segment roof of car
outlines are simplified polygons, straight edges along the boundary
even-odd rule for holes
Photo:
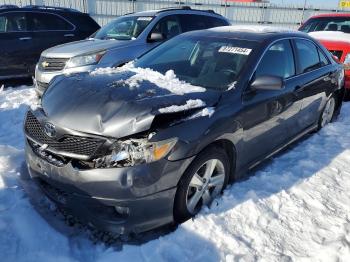
[[[70,8],[66,8],[50,6],[45,6],[31,5],[29,6],[20,7],[12,6],[0,6],[0,12],[19,11],[31,11],[46,12],[50,12],[54,13],[56,12],[58,13],[62,12],[67,13],[67,12],[72,13],[77,13],[81,14],[83,13],[75,9]]]
[[[132,13],[128,14],[131,15],[135,15],[150,16],[154,16],[158,14],[167,12],[171,12],[182,13],[180,12],[189,13],[195,13],[197,12],[203,14],[212,15],[221,16],[220,14],[216,13],[212,10],[203,10],[193,9],[187,6],[181,6],[179,7],[170,7],[159,9],[143,11]]]
[[[242,39],[252,41],[256,41],[260,42],[265,41],[288,37],[301,37],[310,39],[310,36],[308,34],[295,30],[281,28],[269,26],[257,25],[236,25],[232,26],[225,26],[207,29],[208,30],[196,31],[191,34],[215,37],[231,38]],[[190,35],[191,33],[185,33]]]
[[[310,19],[312,18],[316,18],[331,17],[350,17],[350,13],[328,13],[326,14],[321,14],[310,17]]]

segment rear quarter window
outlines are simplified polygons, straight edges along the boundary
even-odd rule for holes
[[[227,26],[230,24],[225,20],[214,17],[208,17],[207,22],[210,28],[211,27]]]
[[[100,28],[100,27],[94,19],[87,15],[72,15],[69,17],[67,17],[68,20],[76,26],[77,30],[85,32],[94,32]]]
[[[328,65],[330,63],[328,59],[324,53],[318,48],[319,56],[321,64],[324,66],[324,65]]]
[[[210,16],[206,15],[205,15],[204,15],[182,14],[184,15],[178,15],[181,25],[183,32],[186,32],[196,30],[200,30],[214,27],[225,26],[229,24],[225,21],[225,20]]]
[[[185,32],[196,30],[206,29],[207,27],[205,22],[202,16],[196,15],[178,15],[181,25],[182,31]]]

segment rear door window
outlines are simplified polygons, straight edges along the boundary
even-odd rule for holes
[[[164,39],[169,39],[181,33],[182,32],[179,21],[178,20],[176,16],[168,16],[163,18],[156,24],[151,33],[160,33],[166,38]]]
[[[44,13],[38,13],[32,12],[34,13],[30,13],[30,26],[32,31],[65,31],[72,30],[74,29],[72,25],[60,16],[54,14]]]
[[[27,31],[27,18],[25,12],[10,12],[12,13],[8,13],[1,15],[0,16],[0,32],[20,32]]]
[[[281,40],[271,46],[264,55],[259,64],[256,71],[255,75],[256,77],[261,76],[276,76],[284,78],[284,79],[295,75],[295,66],[294,57],[290,41],[288,40]]]
[[[297,55],[298,53],[299,63],[299,73],[305,73],[319,68],[323,66],[323,63],[321,63],[318,49],[312,42],[307,40],[297,39],[298,40],[295,40]]]

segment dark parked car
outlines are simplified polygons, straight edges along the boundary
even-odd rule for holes
[[[101,27],[88,15],[72,9],[40,6],[29,6],[24,8],[8,7],[0,8],[0,81],[12,78],[30,77],[34,75],[35,66],[39,59],[42,51],[50,47],[60,44],[83,39],[89,36]]]
[[[145,231],[168,223],[184,221],[197,213],[203,205],[208,205],[225,188],[229,181],[237,180],[259,163],[307,133],[321,128],[332,120],[340,111],[344,89],[344,72],[342,66],[334,61],[325,48],[306,34],[298,32],[286,32],[264,27],[221,27],[180,35],[155,48],[130,65],[115,69],[101,69],[91,72],[56,77],[42,98],[42,107],[27,113],[24,128],[27,139],[26,146],[26,159],[30,175],[50,198],[86,222],[100,228],[122,234]]]

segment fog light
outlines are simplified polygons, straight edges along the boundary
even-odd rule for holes
[[[129,208],[127,207],[115,206],[115,209],[117,213],[121,215],[128,216],[129,214]]]

